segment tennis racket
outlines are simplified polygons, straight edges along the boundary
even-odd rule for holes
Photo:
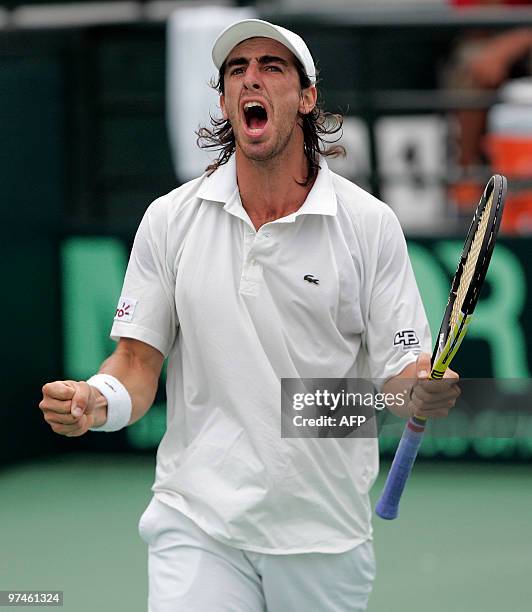
[[[489,180],[474,214],[452,284],[448,301],[432,357],[432,366],[429,379],[441,379],[457,352],[466,333],[484,281],[494,247],[502,216],[507,183],[505,177],[495,174]],[[397,518],[400,499],[416,458],[425,430],[426,418],[412,416],[406,424],[381,496],[376,506],[376,514],[384,519],[391,520]]]

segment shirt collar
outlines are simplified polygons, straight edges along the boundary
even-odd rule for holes
[[[206,175],[198,191],[197,196],[204,200],[216,202],[227,203],[234,195],[235,190],[237,190],[236,165],[234,153],[225,164],[221,166],[209,175]]]
[[[242,218],[241,212],[248,218],[242,206],[238,191],[236,176],[236,162],[234,153],[227,162],[205,178],[198,192],[198,197],[204,200],[225,203],[224,209]],[[320,156],[319,161],[320,168],[314,184],[305,201],[298,211],[283,218],[283,220],[292,221],[299,215],[306,214],[336,215],[337,207],[336,195],[333,187],[331,173],[324,158]],[[240,206],[241,211],[237,210]]]
[[[320,168],[315,182],[305,201],[295,215],[308,214],[317,214],[335,216],[337,211],[337,200],[332,181],[332,177],[326,161],[324,157],[320,156],[319,161]]]

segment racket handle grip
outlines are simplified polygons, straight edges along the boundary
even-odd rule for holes
[[[420,446],[422,442],[425,429],[425,421],[412,416],[405,427],[398,447],[385,483],[384,489],[375,509],[377,515],[382,518],[388,520],[392,520],[396,518],[398,514],[400,499],[413,466]]]

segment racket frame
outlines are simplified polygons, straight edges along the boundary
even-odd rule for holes
[[[486,275],[500,225],[507,186],[506,178],[501,175],[494,175],[489,180],[475,211],[452,283],[448,301],[432,357],[432,364],[429,379],[441,379],[457,352],[466,333]],[[410,417],[405,427],[381,496],[376,506],[376,514],[385,520],[394,520],[398,515],[400,500],[422,442],[427,418],[415,416]],[[483,257],[476,262],[474,271],[456,323],[450,330],[450,320],[468,253],[484,211],[491,196],[495,197],[497,201],[492,201],[487,226],[491,230],[483,237],[480,252]]]

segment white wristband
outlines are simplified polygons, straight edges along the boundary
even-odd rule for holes
[[[118,431],[127,425],[131,417],[132,407],[131,398],[127,390],[118,379],[108,374],[96,374],[87,380],[87,383],[100,391],[107,401],[107,420],[102,426],[89,428],[91,431],[108,432]]]

